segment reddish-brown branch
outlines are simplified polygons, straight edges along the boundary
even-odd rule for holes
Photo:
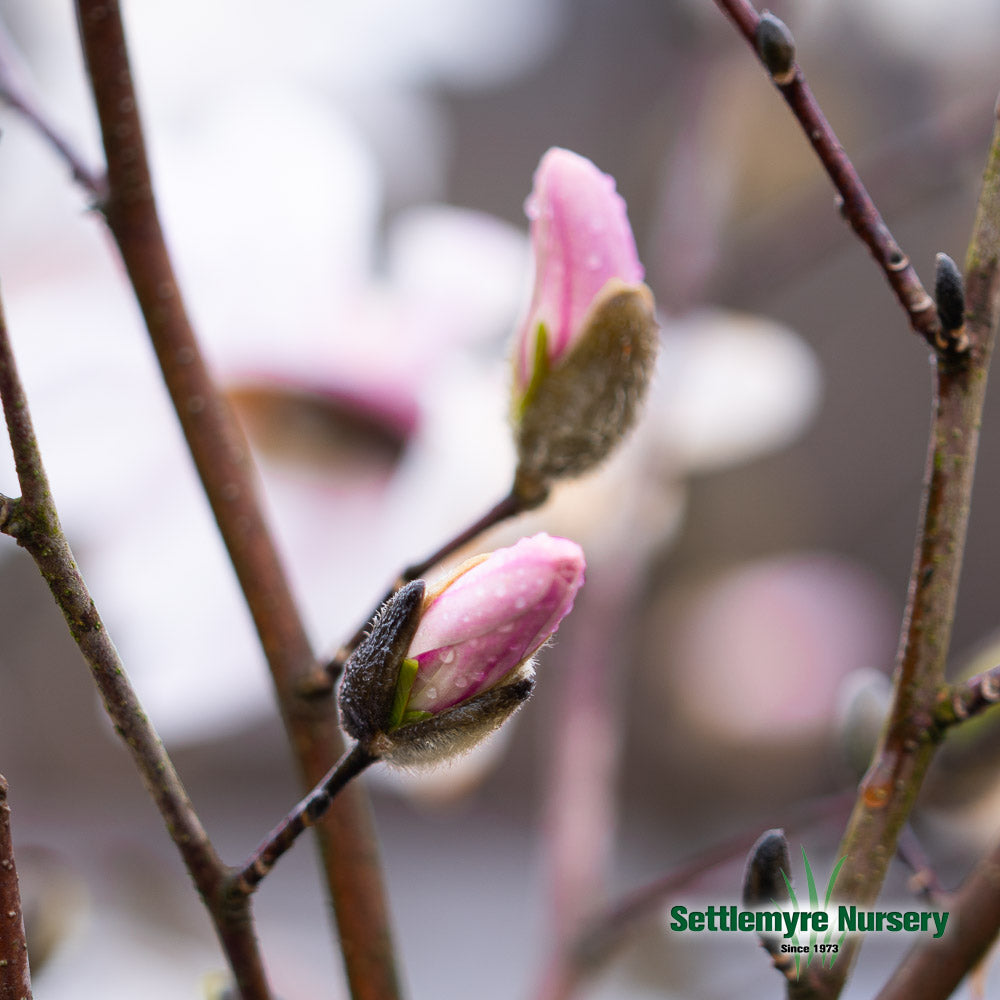
[[[338,651],[326,669],[331,677],[338,677],[347,659],[364,637],[367,629],[380,608],[403,586],[421,577],[435,566],[491,528],[506,520],[530,509],[538,504],[526,501],[513,489],[478,519],[453,537],[425,559],[406,567],[373,610],[366,621]]]
[[[949,913],[949,925],[944,937],[922,941],[912,948],[875,1000],[910,1000],[914,997],[949,997],[968,973],[984,957],[1000,931],[1000,844],[979,863],[943,908]]]
[[[8,804],[8,785],[6,779],[0,774],[0,1000],[31,1000],[32,994],[28,956],[17,871],[15,863],[10,824],[10,808]]]
[[[77,8],[84,51],[99,119],[107,162],[109,191],[103,208],[141,308],[176,412],[251,613],[271,670],[283,719],[306,787],[314,786],[344,750],[332,698],[302,698],[302,680],[315,674],[317,665],[258,501],[256,478],[246,441],[229,408],[210,377],[188,319],[158,219],[119,3],[102,0],[78,0]],[[399,993],[374,833],[367,800],[359,784],[347,790],[317,829],[352,993],[358,1000],[388,1000]]]
[[[911,327],[935,349],[945,347],[934,301],[924,288],[912,265],[895,240],[813,95],[799,67],[794,64],[787,80],[772,79],[804,132],[841,199],[841,211],[855,232],[871,252],[908,317]],[[757,36],[761,17],[747,0],[716,0],[717,5],[729,16],[751,46],[757,52]]]

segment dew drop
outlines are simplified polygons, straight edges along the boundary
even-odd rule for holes
[[[595,252],[588,255],[585,262],[585,266],[590,270],[595,271],[601,268],[603,261],[601,255]]]
[[[454,661],[455,657],[455,652],[454,648],[450,647],[441,652],[440,661],[443,664],[448,664]]]

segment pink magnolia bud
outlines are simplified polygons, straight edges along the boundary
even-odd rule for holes
[[[534,686],[532,656],[554,632],[571,607],[584,578],[585,563],[581,548],[571,541],[539,534],[505,549],[466,562],[426,597],[423,581],[415,581],[400,589],[382,608],[369,633],[346,662],[339,698],[343,728],[373,755],[403,766],[433,763],[467,749],[497,728],[527,700]]]
[[[516,338],[516,392],[525,393],[530,385],[539,354],[539,338],[544,336],[545,357],[549,366],[557,365],[579,338],[584,329],[586,316],[607,282],[615,278],[627,285],[640,285],[644,275],[622,197],[617,192],[614,178],[601,172],[591,161],[566,149],[552,148],[544,155],[536,171],[533,190],[524,207],[530,220],[535,267],[535,282],[529,309]]]
[[[654,365],[658,341],[652,294],[642,281],[644,275],[622,197],[616,192],[613,178],[599,171],[588,159],[556,147],[545,154],[535,174],[533,191],[527,202],[535,262],[535,282],[530,305],[515,338],[513,392],[514,428],[519,460],[514,486],[522,501],[541,502],[553,479],[583,473],[603,459],[634,423]]]
[[[438,713],[495,686],[517,671],[555,631],[563,617],[568,613],[583,582],[585,563],[581,548],[572,541],[539,533],[512,546],[466,562],[441,586],[426,596],[423,615],[406,656],[419,666],[405,711]]]

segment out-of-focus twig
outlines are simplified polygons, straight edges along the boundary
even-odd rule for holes
[[[961,981],[984,957],[1000,931],[1000,843],[978,863],[955,894],[949,897],[945,908],[949,914],[949,924],[942,938],[922,940],[911,949],[875,1000],[910,1000],[914,997],[950,997]]]
[[[39,134],[45,138],[69,167],[74,180],[90,194],[96,203],[101,203],[106,193],[106,177],[91,168],[71,142],[57,127],[44,110],[14,42],[10,35],[2,18],[0,18],[0,100],[23,116]]]

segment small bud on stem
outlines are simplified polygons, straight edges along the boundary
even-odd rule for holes
[[[965,329],[965,303],[963,278],[954,260],[946,253],[938,253],[936,257],[935,280],[935,298],[942,329],[936,345],[940,349],[960,353],[968,349],[968,339]]]
[[[766,10],[761,16],[756,30],[755,41],[756,50],[762,62],[776,84],[780,86],[787,85],[795,78],[795,44],[793,36],[784,22]]]

